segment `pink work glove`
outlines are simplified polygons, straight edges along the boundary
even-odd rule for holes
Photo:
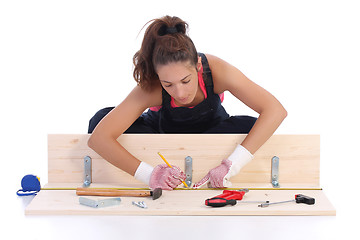
[[[150,177],[150,180],[149,185],[151,189],[160,188],[164,190],[172,190],[182,183],[186,178],[186,174],[182,172],[180,168],[176,166],[172,166],[172,168],[171,168],[165,164],[160,164],[162,165],[157,165],[154,169]]]
[[[192,187],[196,189],[208,184],[209,187],[214,188],[220,188],[229,187],[232,185],[230,181],[230,177],[237,175],[240,170],[244,166],[253,159],[253,155],[246,149],[241,145],[237,145],[234,151],[228,158],[223,160],[219,166],[214,168],[209,171],[207,175]]]
[[[232,164],[228,159],[224,159],[218,167],[211,169],[205,177],[195,184],[194,184],[193,188],[199,188],[206,184],[213,188],[223,188],[224,186],[224,179],[225,177],[229,171]]]

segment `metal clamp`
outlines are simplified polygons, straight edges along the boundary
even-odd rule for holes
[[[92,175],[91,177],[92,168],[92,160],[90,156],[85,156],[84,159],[84,178],[83,187],[89,187],[92,181]]]
[[[275,156],[274,156],[271,161],[271,181],[272,185],[274,188],[278,188],[280,187],[279,180],[279,157]]]
[[[192,173],[193,169],[192,162],[192,158],[189,156],[188,155],[185,159],[185,171],[186,177],[185,181],[188,186],[190,187],[192,183]]]

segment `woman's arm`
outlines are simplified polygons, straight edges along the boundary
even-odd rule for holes
[[[211,69],[214,83],[214,89],[215,93],[221,93],[225,91],[229,91],[237,98],[250,108],[259,113],[258,119],[249,133],[241,144],[244,147],[253,154],[269,139],[287,115],[287,112],[277,99],[267,91],[250,80],[239,70],[223,60],[214,56],[206,54]]]
[[[119,168],[132,175],[134,175],[141,161],[128,152],[117,140],[117,139],[147,108],[152,106],[161,105],[162,101],[161,96],[161,87],[150,93],[143,90],[137,85],[126,98],[125,100],[103,118],[94,130],[88,141],[88,146],[91,148],[107,161]]]

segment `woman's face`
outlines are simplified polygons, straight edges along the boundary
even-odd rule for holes
[[[198,64],[197,68],[195,66],[191,65],[190,61],[188,62],[176,62],[157,66],[157,73],[159,77],[162,87],[174,98],[175,102],[178,106],[191,106],[194,100],[198,90],[198,73],[196,69],[202,66]]]

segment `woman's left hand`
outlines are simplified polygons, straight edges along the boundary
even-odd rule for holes
[[[219,166],[210,170],[208,174],[202,179],[198,182],[193,185],[193,188],[197,189],[200,188],[206,184],[210,187],[215,188],[220,188],[227,187],[231,186],[231,182],[229,180],[226,176],[229,172],[232,162],[227,159],[224,159]]]
[[[214,188],[220,188],[229,187],[232,185],[230,181],[230,177],[237,175],[240,170],[244,166],[253,159],[253,155],[245,148],[241,145],[237,145],[234,151],[228,158],[223,160],[220,165],[210,170],[208,174],[202,179],[192,187],[196,189],[208,184],[209,187]]]

